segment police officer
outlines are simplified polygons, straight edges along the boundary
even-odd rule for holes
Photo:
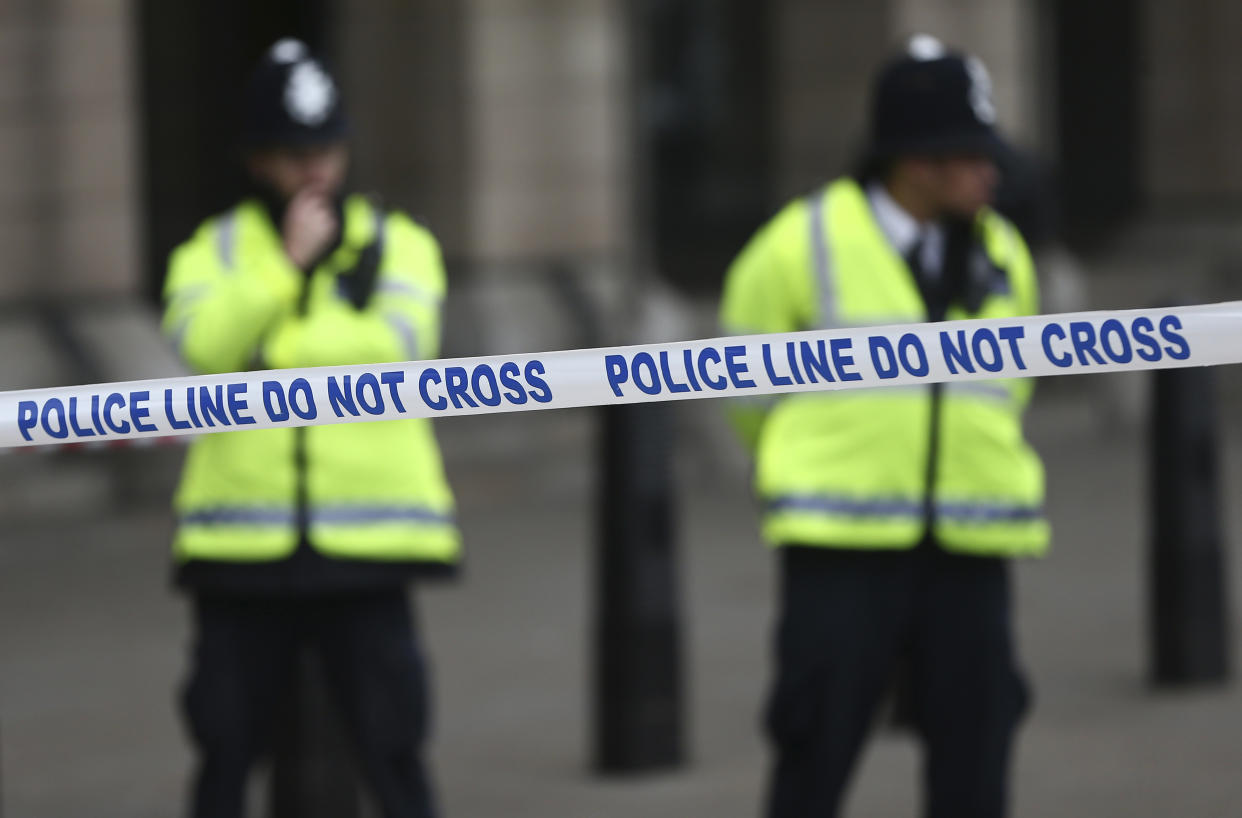
[[[910,673],[916,724],[924,747],[924,814],[930,818],[993,818],[1005,814],[1011,745],[1028,697],[1015,655],[1008,560],[1043,553],[1048,543],[1041,462],[1022,437],[1021,415],[1031,393],[1027,381],[997,381],[793,395],[769,405],[743,404],[732,409],[736,425],[754,450],[764,538],[778,548],[780,597],[775,676],[765,720],[775,756],[765,811],[772,818],[837,816],[849,777],[885,692],[899,667]],[[788,205],[755,235],[728,271],[720,316],[730,333],[756,333],[1033,314],[1037,309],[1036,279],[1030,257],[1016,229],[987,206],[997,180],[998,139],[986,71],[977,59],[948,50],[934,38],[919,36],[881,70],[874,89],[869,150],[860,170]]]
[[[426,672],[405,588],[414,575],[451,573],[460,551],[453,504],[429,421],[395,421],[234,432],[201,436],[192,444],[175,499],[178,522],[174,544],[177,583],[193,597],[194,648],[183,704],[199,761],[191,798],[195,818],[228,818],[241,815],[247,773],[267,745],[277,704],[284,698],[299,649],[316,653],[375,799],[388,818],[433,815],[433,803],[423,758],[428,709]],[[341,194],[348,163],[345,114],[334,78],[301,42],[287,38],[269,49],[251,79],[245,99],[243,145],[255,195],[208,221],[170,256],[164,324],[188,364],[200,373],[399,361],[436,356],[445,276],[437,242],[429,232],[400,213],[387,212],[361,196]]]

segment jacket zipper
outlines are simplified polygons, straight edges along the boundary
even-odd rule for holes
[[[925,476],[923,506],[923,533],[922,542],[931,544],[934,540],[936,520],[937,516],[935,499],[941,431],[941,419],[944,383],[933,383],[930,388],[929,429],[928,434],[928,452]],[[945,320],[948,306],[939,298],[929,299],[927,321],[932,322],[941,322]]]
[[[295,473],[296,532],[298,545],[305,543],[309,545],[309,531],[308,506],[306,480],[306,427],[294,427],[294,454],[293,454]]]
[[[294,438],[293,462],[295,474],[295,519],[297,548],[304,544],[309,548],[309,515],[307,489],[307,460],[306,445],[307,427],[300,426],[293,428]],[[297,316],[304,317],[307,313],[310,293],[313,277],[313,271],[306,275],[297,308]]]
[[[940,420],[943,391],[943,383],[931,384],[931,396],[928,452],[923,509],[924,525],[924,541],[933,541],[936,518],[935,490],[940,443]]]

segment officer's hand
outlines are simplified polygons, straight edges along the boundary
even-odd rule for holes
[[[282,230],[285,251],[292,262],[301,269],[306,270],[330,245],[335,237],[338,226],[336,217],[329,198],[316,190],[304,190],[294,195],[286,209]]]

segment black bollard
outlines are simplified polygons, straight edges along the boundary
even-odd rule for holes
[[[598,544],[595,568],[594,697],[594,767],[601,773],[632,773],[677,767],[683,760],[681,643],[674,540],[672,458],[672,408],[665,403],[607,406],[600,410],[600,478],[597,504]]]
[[[286,699],[281,703],[272,755],[269,806],[271,818],[357,818],[360,814],[361,791],[341,721],[329,696],[322,670],[309,651],[303,650]]]
[[[1203,367],[1154,371],[1151,425],[1150,484],[1151,531],[1148,580],[1150,596],[1149,623],[1151,643],[1150,672],[1153,683],[1163,686],[1224,682],[1230,674],[1228,643],[1228,606],[1220,515],[1219,438],[1217,431],[1214,371]]]

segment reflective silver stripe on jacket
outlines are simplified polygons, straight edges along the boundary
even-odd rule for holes
[[[401,505],[340,505],[312,508],[309,513],[311,524],[346,525],[407,523],[418,523],[450,525],[456,523],[453,513],[440,511],[423,506]]]
[[[180,514],[179,522],[184,525],[212,526],[219,525],[262,526],[292,526],[296,521],[296,511],[291,508],[271,508],[239,506],[219,506]]]
[[[402,346],[407,360],[417,360],[419,347],[415,328],[409,319],[401,313],[389,310],[384,312],[383,317],[401,338]],[[374,225],[374,243],[378,246],[379,254],[378,262],[382,267],[384,248],[386,240],[386,214],[380,207],[372,205]],[[385,280],[381,273],[376,286],[378,292],[408,291],[414,289],[412,285],[407,285],[403,282]]]
[[[317,524],[344,525],[397,523],[406,522],[449,525],[456,523],[452,512],[443,512],[423,506],[405,505],[328,505],[313,507],[309,510],[310,521]],[[218,506],[184,513],[179,517],[182,525],[213,526],[266,526],[287,527],[296,524],[296,513],[293,509],[238,506]]]
[[[922,499],[894,497],[865,498],[830,494],[786,495],[768,498],[764,504],[767,513],[792,512],[807,512],[858,518],[921,518],[926,512]],[[936,501],[935,508],[936,518],[951,522],[973,524],[1038,521],[1044,516],[1044,507],[992,502]]]
[[[408,360],[417,360],[419,348],[416,331],[408,318],[400,313],[389,311],[384,313],[384,318],[400,337],[402,342],[402,346]]]
[[[218,255],[222,265],[229,270],[234,269],[236,249],[236,207],[219,217],[216,226],[216,241]]]
[[[170,315],[176,315],[178,320],[167,330],[167,334],[179,353],[183,349],[184,339],[189,327],[191,316],[188,312],[192,306],[210,293],[211,284],[201,283],[183,288],[172,294],[168,300],[167,310]]]
[[[434,293],[411,282],[399,279],[390,279],[379,282],[375,291],[385,294],[403,296],[434,306],[440,304],[442,299]]]
[[[386,214],[384,210],[376,205],[372,204],[373,226],[374,224],[373,242],[378,246],[380,261],[382,260],[386,238]]]
[[[825,213],[828,189],[825,188],[809,197],[808,202],[809,223],[812,257],[819,297],[819,328],[824,329],[832,329],[840,327],[832,262],[825,223]]]
[[[829,494],[810,495],[786,495],[768,498],[764,504],[767,513],[784,512],[808,512],[853,517],[880,518],[903,517],[920,519],[925,513],[924,502],[918,498],[885,497],[863,498]]]

